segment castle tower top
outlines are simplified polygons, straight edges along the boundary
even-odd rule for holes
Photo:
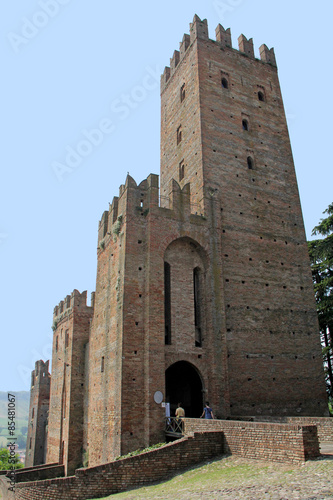
[[[52,328],[54,332],[59,324],[66,318],[67,318],[75,311],[82,313],[87,312],[91,312],[94,307],[95,292],[91,292],[91,306],[87,306],[87,291],[84,291],[81,293],[77,290],[75,288],[71,295],[67,295],[58,305],[54,307],[53,316],[53,323]]]
[[[50,377],[49,368],[49,361],[48,359],[45,363],[43,360],[39,360],[35,362],[35,369],[32,371],[31,376],[31,387],[33,387],[38,383],[45,381],[49,381]]]
[[[208,24],[206,19],[201,20],[198,15],[195,15],[192,23],[190,23],[190,35],[184,34],[183,40],[180,43],[180,50],[175,50],[173,56],[170,60],[170,66],[165,67],[164,71],[161,78],[161,91],[162,93],[167,83],[174,73],[179,64],[184,58],[188,48],[192,44],[198,39],[205,40],[209,40]],[[224,49],[237,50],[232,48],[232,41],[230,28],[225,29],[220,23],[215,30],[216,36],[216,40],[212,40],[222,46],[220,47]],[[239,52],[245,54],[251,58],[255,58],[255,56],[252,38],[248,39],[242,34],[238,38],[238,48]],[[268,49],[267,45],[264,44],[259,47],[260,60],[264,63],[266,63],[276,67],[274,48]]]

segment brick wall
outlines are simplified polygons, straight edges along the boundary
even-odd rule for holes
[[[310,426],[317,426],[318,438],[321,443],[329,441],[333,441],[333,418],[327,417],[282,417],[254,416],[252,417],[234,417],[231,419],[238,420],[249,420],[259,422],[291,423],[295,425]]]
[[[104,212],[99,227],[97,258],[97,270],[94,315],[93,315],[89,345],[89,374],[88,381],[89,385],[88,404],[85,410],[87,414],[87,447],[89,445],[89,465],[95,465],[108,462],[121,454],[120,445],[120,393],[119,380],[121,380],[122,352],[122,341],[121,337],[122,325],[122,316],[121,301],[123,290],[123,274],[124,246],[122,232],[124,209],[122,202],[118,212],[118,198],[114,197],[110,212]]]
[[[15,475],[16,480],[18,483],[21,482],[34,481],[53,478],[62,477],[65,475],[65,470],[64,465],[53,464],[42,467],[18,470]]]
[[[242,456],[246,458],[255,459],[295,463],[299,463],[309,459],[314,458],[320,455],[317,431],[315,426],[306,426],[287,424],[247,422],[224,420],[185,419],[185,434],[207,430],[220,430],[224,436],[224,450],[233,454]]]
[[[185,419],[185,431],[189,434],[182,439],[138,456],[129,458],[87,469],[77,469],[75,476],[64,478],[16,484],[16,500],[83,500],[88,497],[100,497],[152,482],[162,480],[174,472],[221,454],[227,452],[247,458],[300,464],[306,460],[314,458],[319,455],[318,437],[314,426],[306,426],[285,424],[193,419]],[[6,496],[6,482],[2,475],[0,479],[4,500],[11,500],[11,496]]]
[[[160,207],[158,201],[158,176],[152,174],[138,186],[128,175],[125,185],[120,188],[118,203],[114,201],[107,216],[103,214],[101,225],[102,229],[108,223],[107,233],[99,232],[100,244],[98,258],[95,309],[89,345],[89,396],[88,419],[89,465],[96,465],[110,461],[121,454],[142,447],[146,447],[163,439],[163,425],[164,409],[154,402],[154,394],[158,389],[166,397],[165,382],[165,371],[175,363],[181,360],[200,374],[203,384],[196,388],[201,397],[203,387],[207,393],[223,399],[227,389],[225,377],[226,351],[221,335],[220,300],[220,286],[218,266],[219,250],[215,253],[209,248],[210,232],[216,234],[215,227],[210,231],[207,220],[198,215],[191,214],[190,200],[186,188],[182,189],[174,182],[170,209]],[[171,264],[172,311],[181,310],[184,316],[178,318],[179,324],[172,320],[172,345],[165,345],[164,332],[164,261],[169,259]],[[193,269],[197,266],[203,270],[202,293],[203,342],[201,347],[195,347],[193,284]],[[122,215],[119,234],[114,233],[119,215]],[[104,357],[104,371],[101,370],[101,358]],[[190,294],[182,293],[184,286]],[[200,416],[202,405],[195,416]],[[182,282],[181,273],[186,276]],[[208,266],[208,261],[216,264]]]
[[[46,480],[38,482],[23,483],[16,485],[16,500],[83,500],[88,497],[97,498],[123,491],[129,488],[161,480],[185,468],[220,455],[223,451],[223,438],[220,432],[197,433],[193,436],[187,437],[146,453],[89,469],[78,469],[74,477]],[[3,496],[5,500],[10,497]]]

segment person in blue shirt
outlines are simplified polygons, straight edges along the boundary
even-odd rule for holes
[[[209,403],[210,402],[206,401],[206,405],[205,406],[202,414],[200,418],[203,418],[201,417],[205,416],[205,419],[214,419],[213,411],[212,410],[209,405]]]

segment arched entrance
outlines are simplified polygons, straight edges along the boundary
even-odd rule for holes
[[[170,403],[171,416],[175,416],[175,412],[178,402],[181,402],[184,409],[186,417],[199,418],[203,410],[203,397],[202,390],[203,388],[201,378],[197,370],[190,363],[183,361],[179,361],[170,366],[166,371],[166,401]]]

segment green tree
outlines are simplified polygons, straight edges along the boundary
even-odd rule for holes
[[[9,450],[7,448],[4,448],[0,449],[0,470],[11,470],[14,465],[15,469],[23,468],[23,464],[19,461],[19,455],[17,454],[11,457],[10,454]]]
[[[332,412],[333,388],[333,375],[332,371],[333,363],[333,202],[324,212],[328,217],[321,219],[320,223],[313,229],[312,236],[321,235],[320,239],[313,240],[308,242],[309,253],[310,257],[315,294],[320,330],[321,341],[323,348],[323,356],[327,390],[330,400]]]

